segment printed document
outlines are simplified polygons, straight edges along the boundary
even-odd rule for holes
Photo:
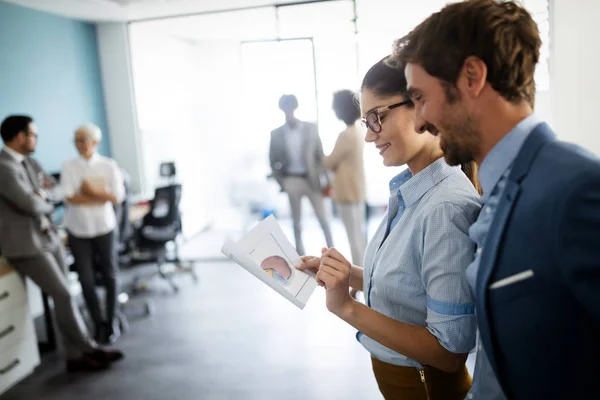
[[[271,215],[262,221],[255,227],[247,233],[237,242],[227,240],[222,247],[221,252],[225,255],[300,308],[303,309],[318,284],[313,274],[298,270],[293,266],[301,264],[300,256],[284,234],[276,219]]]

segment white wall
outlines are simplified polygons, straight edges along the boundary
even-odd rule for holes
[[[554,126],[561,139],[579,144],[600,155],[600,134],[597,130],[600,94],[600,54],[598,20],[600,13],[600,0],[554,0],[551,4],[552,38],[551,43],[551,84],[553,91]]]
[[[129,47],[129,38],[127,24],[123,23],[105,23],[97,25],[97,37],[102,78],[112,156],[122,168],[126,170],[131,177],[131,187],[134,195],[146,191],[143,164],[143,156],[141,152],[137,119],[133,83],[131,73],[131,67]]]

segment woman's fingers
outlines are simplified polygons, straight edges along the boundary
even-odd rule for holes
[[[340,262],[346,264],[350,264],[350,263],[337,249],[333,248],[332,248],[328,250],[327,255],[328,256],[335,259]]]
[[[326,266],[330,267],[338,271],[344,276],[349,276],[350,274],[350,266],[339,261],[338,260],[328,256],[321,259],[320,268],[321,269],[325,266]]]
[[[346,281],[348,280],[347,276],[343,272],[336,269],[327,265],[322,265],[320,269],[319,268],[319,273],[323,272],[322,273],[322,276],[324,276],[328,277],[329,281],[329,283],[335,283],[339,282]],[[328,282],[323,279],[326,283]]]
[[[336,279],[333,275],[326,271],[322,269],[320,269],[317,273],[317,282],[322,282],[323,284],[319,286],[323,286],[326,288],[330,287],[334,287],[336,280]]]
[[[305,270],[309,269],[313,270],[317,270],[319,267],[321,260],[319,257],[309,256],[305,256],[301,257],[302,264],[298,266],[295,267],[300,270]]]

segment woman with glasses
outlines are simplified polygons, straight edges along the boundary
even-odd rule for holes
[[[417,133],[414,127],[414,107],[408,96],[403,66],[395,65],[386,57],[368,71],[361,86],[361,107],[367,131],[365,141],[374,145],[386,166],[408,166],[405,170],[391,180],[388,212],[367,247],[363,267],[353,265],[334,248],[324,249],[321,257],[304,256],[300,268],[315,271],[320,284],[326,288],[326,305],[329,310],[358,330],[357,339],[371,354],[373,370],[380,390],[386,399],[423,399],[463,400],[470,388],[471,380],[465,366],[467,355],[475,345],[476,322],[473,301],[465,275],[465,269],[473,259],[475,247],[468,237],[468,229],[479,213],[480,206],[476,183],[471,166],[451,167],[445,162],[438,137],[429,132]],[[351,298],[348,286],[364,291],[365,305]]]

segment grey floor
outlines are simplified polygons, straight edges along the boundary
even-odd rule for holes
[[[172,294],[160,280],[151,282],[151,291],[147,296],[155,310],[150,317],[140,317],[142,298],[134,298],[127,312],[130,316],[130,330],[116,343],[126,354],[126,358],[106,372],[91,374],[68,374],[64,372],[64,364],[58,353],[44,356],[41,364],[31,376],[1,396],[0,400],[70,399],[154,399],[159,400],[216,399],[329,399],[381,399],[370,366],[369,354],[355,341],[355,330],[326,311],[323,289],[317,288],[305,309],[301,311],[241,268],[229,262],[212,261],[196,264],[200,282],[194,285],[186,275],[177,278],[182,288],[179,294]],[[211,232],[194,239],[182,252],[189,257],[219,258],[219,247],[227,235]],[[317,253],[323,237],[316,223],[308,222],[305,247],[309,253]],[[337,222],[332,226],[337,247],[349,254],[342,225]],[[291,238],[291,225],[284,222],[284,229]],[[125,280],[132,272],[124,271]]]

